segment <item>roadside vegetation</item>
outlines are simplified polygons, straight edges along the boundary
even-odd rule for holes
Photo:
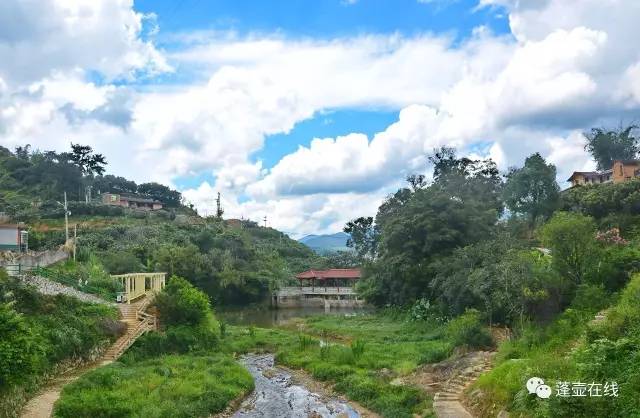
[[[118,326],[116,309],[107,306],[83,303],[74,298],[63,296],[45,296],[7,276],[4,270],[0,269],[0,416],[13,417],[18,413],[23,403],[53,374],[62,366],[69,365],[86,360],[101,347],[105,347],[119,335],[122,328]]]

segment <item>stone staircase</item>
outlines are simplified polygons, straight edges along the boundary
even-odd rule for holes
[[[145,312],[152,299],[144,297],[131,304],[124,304],[118,305],[122,318],[121,320],[126,324],[127,328],[125,334],[118,339],[104,354],[102,364],[108,364],[118,359],[135,341],[139,337],[146,332],[157,329],[157,321],[156,317]]]
[[[483,373],[491,369],[493,359],[495,352],[486,351],[476,352],[473,363],[446,381],[441,391],[437,392],[434,398],[433,407],[437,417],[442,418],[473,418],[473,415],[468,412],[460,402],[462,398],[464,390],[474,382]]]

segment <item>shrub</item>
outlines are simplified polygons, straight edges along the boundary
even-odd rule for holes
[[[481,320],[480,312],[476,310],[470,309],[463,314],[449,321],[445,334],[448,339],[456,346],[463,345],[473,348],[486,348],[492,346],[492,337],[482,323]]]
[[[585,284],[578,286],[574,299],[571,306],[576,309],[592,312],[596,312],[604,308],[609,305],[611,299],[610,294],[606,292],[603,285],[598,285]]]
[[[197,325],[207,321],[208,317],[212,315],[210,305],[207,296],[184,279],[177,276],[172,276],[165,288],[156,298],[156,304],[160,312],[160,317],[163,324],[168,326],[177,325]]]
[[[140,272],[143,268],[142,264],[138,258],[133,253],[125,251],[109,251],[100,253],[100,258],[105,269],[111,274],[123,274],[127,273]]]

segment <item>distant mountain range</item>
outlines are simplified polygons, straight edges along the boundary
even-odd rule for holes
[[[338,233],[326,235],[308,235],[301,238],[298,241],[308,246],[318,253],[323,253],[341,251],[347,251],[351,250],[346,244],[349,238],[349,234],[342,232],[338,232]]]

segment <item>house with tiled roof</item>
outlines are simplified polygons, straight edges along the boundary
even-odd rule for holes
[[[640,160],[614,160],[612,168],[602,171],[592,171],[586,172],[576,171],[566,180],[571,183],[572,187],[582,185],[606,183],[619,183],[630,180],[634,178],[640,177]]]

